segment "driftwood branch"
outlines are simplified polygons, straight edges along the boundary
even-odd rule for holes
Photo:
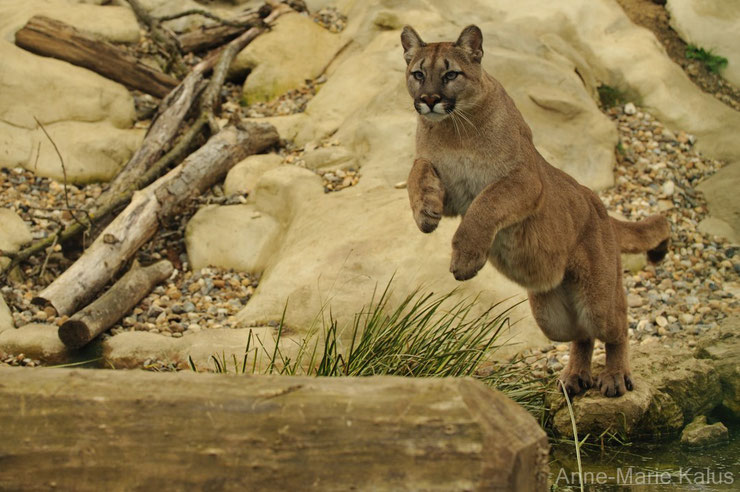
[[[203,51],[218,46],[222,45],[240,34],[250,27],[257,27],[263,24],[263,20],[272,12],[272,7],[266,4],[256,12],[250,12],[237,17],[234,21],[228,22],[221,20],[221,25],[217,25],[204,27],[179,35],[178,40],[181,48],[184,53]]]
[[[137,0],[126,0],[129,4],[138,20],[147,27],[153,41],[166,55],[166,62],[163,70],[172,72],[178,79],[184,77],[187,73],[187,69],[183,60],[179,44],[175,35],[158,20],[149,14],[141,5]]]
[[[249,490],[322,491],[354,490],[499,491],[547,491],[548,447],[546,434],[523,408],[475,380],[464,378],[408,378],[381,376],[362,378],[318,378],[275,376],[230,377],[218,374],[158,373],[132,371],[0,368],[0,418],[4,435],[0,442],[0,490],[105,490]]]
[[[146,267],[142,267],[135,261],[129,271],[116,282],[108,291],[82,310],[78,312],[60,326],[58,333],[61,340],[68,348],[80,348],[88,343],[118,321],[158,284],[170,276],[175,268],[167,259]]]
[[[91,299],[120,269],[156,231],[160,221],[174,213],[180,206],[221,180],[233,165],[251,154],[257,153],[276,143],[279,137],[275,128],[268,124],[249,123],[243,131],[230,126],[213,137],[202,147],[191,155],[181,164],[146,188],[134,194],[130,204],[108,226],[78,260],[36,297],[32,302],[45,306],[51,306],[61,315],[70,314]]]
[[[177,80],[166,74],[141,63],[126,51],[108,42],[96,38],[60,21],[42,16],[33,16],[23,28],[16,33],[16,44],[20,47],[37,54],[57,58],[89,69],[105,77],[125,85],[130,88],[137,89],[160,98],[168,94],[177,84]]]

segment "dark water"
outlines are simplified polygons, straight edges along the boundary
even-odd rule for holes
[[[636,443],[626,447],[600,449],[593,447],[582,452],[585,490],[602,492],[635,491],[740,491],[740,423],[736,422],[729,426],[730,440],[725,444],[699,450],[690,450],[682,447],[678,441],[665,444]],[[550,481],[553,491],[580,490],[577,475],[577,464],[573,445],[559,445],[554,446],[552,454],[554,459],[550,465]]]

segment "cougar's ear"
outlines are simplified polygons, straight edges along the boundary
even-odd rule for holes
[[[461,48],[467,52],[475,62],[480,63],[483,55],[482,42],[482,32],[476,25],[470,25],[463,30],[455,44],[455,46]]]
[[[408,25],[403,28],[401,35],[401,39],[404,52],[404,58],[407,64],[408,65],[413,58],[419,48],[426,46],[426,45],[415,30]]]

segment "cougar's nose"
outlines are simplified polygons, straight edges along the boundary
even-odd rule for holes
[[[419,98],[425,103],[426,103],[430,110],[433,109],[434,105],[440,101],[441,97],[438,95],[423,95]]]

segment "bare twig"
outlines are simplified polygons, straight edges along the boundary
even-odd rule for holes
[[[51,137],[41,122],[34,116],[32,116],[52,145],[59,158],[62,167],[63,175],[63,189],[65,204],[66,207],[73,219],[83,228],[89,227],[89,223],[86,225],[81,222],[77,217],[69,202],[67,187],[67,176],[66,167],[62,155],[53,139]]]
[[[58,236],[55,236],[52,244],[47,253],[42,266],[39,274],[39,278],[43,278],[49,259],[58,240]]]

